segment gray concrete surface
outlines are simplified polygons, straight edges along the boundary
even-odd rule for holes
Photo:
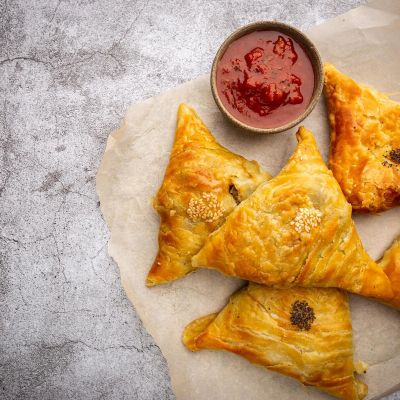
[[[116,266],[106,254],[107,230],[99,211],[94,182],[96,170],[104,149],[107,136],[118,124],[128,106],[208,71],[215,51],[225,36],[235,28],[250,21],[277,18],[304,29],[361,4],[363,0],[253,1],[224,0],[220,1],[91,0],[71,1],[0,0],[0,138],[1,142],[0,189],[0,399],[173,399],[165,361],[124,295]]]

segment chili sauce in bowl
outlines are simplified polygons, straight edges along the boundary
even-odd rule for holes
[[[248,25],[234,32],[223,44],[218,52],[213,65],[211,76],[211,82],[214,99],[221,110],[232,122],[248,130],[259,133],[274,133],[289,129],[297,124],[309,114],[315,105],[321,93],[323,81],[322,64],[318,53],[313,44],[299,31],[287,25],[275,22],[266,21]]]

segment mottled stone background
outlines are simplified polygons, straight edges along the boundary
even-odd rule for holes
[[[216,1],[94,0],[70,1],[0,0],[0,138],[1,142],[0,191],[0,399],[55,399],[173,399],[166,364],[158,348],[146,332],[122,291],[116,266],[106,253],[108,233],[99,211],[94,179],[108,134],[117,127],[128,106],[208,71],[217,46],[234,28],[254,20],[277,18],[304,29],[363,3],[359,0],[248,1],[228,0]]]

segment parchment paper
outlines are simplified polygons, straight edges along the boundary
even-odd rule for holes
[[[172,284],[149,289],[145,287],[145,276],[157,252],[158,217],[151,207],[151,200],[161,183],[173,141],[178,103],[185,102],[194,107],[220,143],[233,151],[260,162],[263,167],[272,174],[277,174],[295,148],[295,129],[273,136],[256,136],[246,135],[225,121],[212,100],[208,74],[130,108],[120,129],[110,135],[97,177],[97,188],[103,213],[110,230],[109,253],[118,264],[126,293],[167,360],[174,391],[178,400],[261,399],[325,399],[329,397],[312,388],[307,388],[284,376],[261,369],[232,354],[214,351],[188,352],[181,343],[181,336],[184,326],[195,318],[220,309],[234,289],[243,284],[238,280],[224,277],[215,271],[202,270]],[[400,92],[400,0],[373,2],[320,25],[308,32],[320,51],[324,61],[329,61],[358,80],[389,93]],[[354,332],[355,359],[361,359],[371,365],[365,378],[369,386],[369,400],[400,388],[400,312],[359,297],[351,296],[351,308]],[[400,232],[400,207],[375,216],[355,216],[356,223],[364,244],[372,257],[378,258]],[[323,98],[304,123],[317,137],[319,147],[326,159],[329,147],[329,136],[324,102]]]

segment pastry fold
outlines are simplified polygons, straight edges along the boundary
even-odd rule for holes
[[[318,150],[312,133],[301,126],[297,134],[298,146],[287,164],[277,176],[261,184],[249,198],[238,205],[226,219],[225,223],[209,236],[202,249],[192,259],[193,266],[217,269],[225,274],[274,287],[338,287],[361,295],[383,299],[391,299],[393,295],[389,279],[378,265],[369,257],[362,244],[351,217],[352,211],[332,173],[325,165]]]
[[[392,285],[394,296],[390,301],[386,301],[385,303],[395,308],[400,309],[400,237],[398,237],[384,254],[382,258],[378,263],[388,277]]]
[[[327,100],[331,137],[330,166],[347,199],[351,204],[354,210],[362,212],[375,212],[382,211],[400,204],[400,104],[390,99],[386,95],[364,85],[360,85],[349,77],[340,72],[332,64],[326,64],[324,68],[325,78],[325,95]]]
[[[296,379],[305,385],[311,385],[341,399],[356,400],[364,398],[367,393],[367,386],[355,378],[354,373],[352,337],[352,331],[349,308],[346,294],[336,289],[315,289],[309,288],[273,289],[257,284],[250,285],[235,293],[222,311],[193,321],[184,329],[183,342],[192,352],[204,349],[225,350],[242,356],[253,363]]]
[[[222,224],[226,217],[236,205],[246,198],[264,181],[271,177],[261,169],[257,162],[248,160],[227,150],[218,143],[197,115],[195,111],[185,104],[180,104],[178,112],[178,118],[174,144],[162,184],[154,200],[153,204],[161,219],[158,239],[159,251],[148,275],[146,283],[149,286],[165,283],[179,278],[193,271],[190,258],[200,250],[209,234]]]

